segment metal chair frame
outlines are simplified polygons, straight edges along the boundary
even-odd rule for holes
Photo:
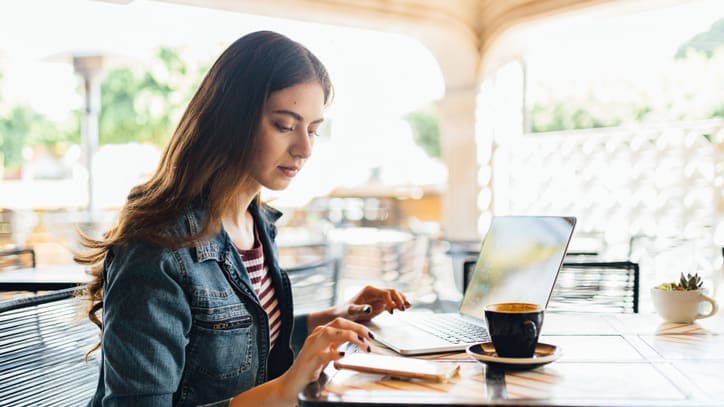
[[[600,281],[585,281],[574,288],[578,293],[574,296],[565,295],[556,289],[560,290],[561,272],[564,275],[573,271],[580,271],[579,275],[590,271],[595,272],[601,271],[604,273],[612,275],[617,270],[624,271],[620,278],[613,281],[625,290],[625,296],[621,299],[630,301],[615,301],[619,299],[614,297],[610,304],[615,308],[621,308],[622,312],[628,312],[639,313],[640,272],[638,264],[630,261],[616,261],[612,262],[567,262],[562,265],[551,300],[556,301],[572,300],[591,301],[595,300],[596,294],[608,287]],[[581,310],[577,306],[576,310]]]
[[[284,269],[291,281],[294,304],[295,314],[302,314],[332,306],[336,304],[337,298],[337,291],[341,264],[341,260],[337,257],[329,257],[319,261],[285,268]],[[325,288],[329,291],[329,295],[324,297]],[[320,271],[326,271],[326,273],[320,273]]]
[[[34,296],[0,302],[0,390],[0,405],[26,406],[47,405],[84,405],[92,396],[97,385],[99,361],[95,359],[85,362],[85,354],[98,340],[99,329],[87,319],[80,316],[86,305],[74,296],[77,287]]]
[[[640,273],[639,264],[628,261],[620,261],[616,262],[569,262],[563,263],[551,298],[554,303],[578,300],[583,304],[588,300],[593,301],[595,294],[601,287],[598,281],[591,285],[573,287],[577,292],[575,298],[560,292],[561,273],[565,274],[570,271],[577,270],[625,270],[626,283],[625,287],[628,287],[628,279],[630,279],[630,299],[631,303],[630,307],[624,302],[616,307],[620,307],[622,312],[628,312],[639,313],[639,307]],[[477,262],[473,260],[466,260],[463,265],[463,277],[464,291],[467,287]],[[585,311],[584,307],[575,306],[577,311]],[[626,296],[621,299],[625,300]]]
[[[34,269],[36,266],[36,255],[35,251],[32,247],[24,246],[20,246],[18,247],[14,247],[10,249],[6,249],[0,250],[0,258],[14,257],[14,262],[13,268],[23,268],[24,266],[22,263],[23,255],[29,255],[31,260],[31,265]],[[9,266],[6,265],[4,260],[0,260],[0,268],[6,268]]]

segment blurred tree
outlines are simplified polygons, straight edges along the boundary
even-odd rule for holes
[[[719,19],[708,28],[695,35],[680,45],[670,63],[660,65],[653,71],[624,78],[595,73],[595,77],[585,78],[572,86],[546,83],[545,79],[530,82],[530,89],[537,87],[530,112],[531,132],[559,131],[643,123],[699,120],[724,117],[724,75],[720,75],[724,67],[724,19]],[[560,61],[561,65],[565,65],[567,61]]]
[[[26,128],[30,126],[28,121],[29,112],[24,109],[15,107],[9,114],[0,117],[0,151],[3,156],[3,166],[10,169],[18,167],[22,161],[22,149],[25,142],[26,134]]]
[[[68,143],[79,143],[79,137],[77,133],[77,128],[64,128],[60,125],[47,119],[27,106],[19,105],[12,108],[8,114],[0,118],[0,150],[4,158],[4,167],[10,169],[18,168],[22,163],[22,151],[24,146],[33,146],[42,145],[48,147],[51,152],[57,152],[58,148]]]
[[[435,113],[428,110],[418,110],[407,115],[405,119],[411,127],[415,141],[429,156],[436,158],[441,158],[440,132],[439,127],[439,118]]]
[[[616,126],[622,124],[623,119],[611,114],[607,115],[597,114],[582,106],[576,106],[571,103],[559,102],[555,102],[547,105],[534,105],[531,112],[531,129],[533,133],[544,132],[570,130]]]
[[[180,108],[185,104],[200,81],[205,67],[200,67],[194,74],[189,74],[188,66],[176,50],[161,47],[157,54],[158,63],[152,64],[148,70],[126,68],[111,70],[102,81],[102,106],[99,122],[99,144],[138,142],[151,142],[159,145],[165,143],[170,136]],[[22,151],[24,147],[44,146],[57,155],[61,155],[69,144],[80,144],[80,111],[65,123],[52,122],[23,104],[2,109],[8,112],[0,115],[0,153],[3,157],[1,165],[9,169],[18,168],[22,163]]]
[[[704,54],[707,58],[711,58],[715,53],[717,49],[724,47],[724,19],[720,19],[712,24],[709,30],[699,33],[692,37],[679,47],[675,55],[675,59],[685,59],[689,52],[696,52]]]
[[[179,109],[183,107],[190,97],[193,89],[189,82],[196,83],[200,80],[200,71],[189,76],[187,64],[182,60],[177,51],[169,48],[161,48],[157,53],[158,63],[152,65],[150,70],[142,71],[126,68],[114,69],[105,76],[101,86],[102,107],[99,122],[99,144],[138,142],[149,142],[159,145],[165,144],[172,132]]]
[[[722,104],[712,110],[710,114],[710,117],[715,118],[724,118],[724,101]]]

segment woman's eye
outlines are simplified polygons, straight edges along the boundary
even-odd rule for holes
[[[294,130],[294,128],[292,127],[288,127],[278,123],[275,123],[275,125],[280,131],[285,132],[290,132]]]
[[[308,130],[308,135],[311,137],[319,137],[319,134],[320,126],[314,125],[316,126],[309,127]]]

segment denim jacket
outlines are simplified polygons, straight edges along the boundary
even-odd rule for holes
[[[123,247],[115,247],[107,254],[104,265],[104,296],[100,378],[91,406],[193,406],[212,403],[224,405],[229,398],[280,375],[291,365],[294,356],[291,349],[292,329],[297,345],[306,335],[306,316],[301,316],[294,322],[290,281],[280,268],[274,239],[276,234],[274,223],[282,214],[269,206],[252,204],[250,209],[259,233],[267,266],[273,282],[281,312],[282,327],[275,346],[270,352],[268,319],[254,291],[246,270],[227,233],[223,229],[211,239],[185,248],[170,249],[139,241]],[[200,230],[205,214],[198,210],[189,210],[178,222],[172,233],[192,234]]]

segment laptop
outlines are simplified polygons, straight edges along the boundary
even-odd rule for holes
[[[490,340],[486,328],[483,307],[489,304],[505,302],[521,302],[534,303],[546,308],[576,223],[575,217],[539,216],[495,216],[485,237],[469,283],[458,311],[454,313],[397,312],[392,315],[381,314],[368,324],[377,340],[402,355],[414,355],[430,353],[460,351],[473,344]]]

